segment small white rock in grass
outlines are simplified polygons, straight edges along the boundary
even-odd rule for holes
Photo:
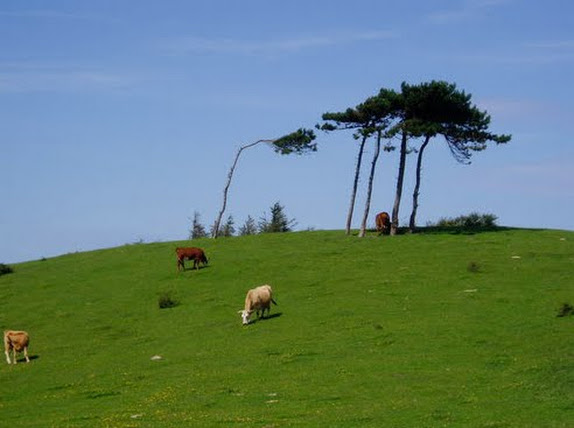
[[[138,419],[142,417],[144,415],[142,414],[136,414],[129,416],[133,419]]]
[[[155,355],[151,357],[151,360],[154,361],[159,361],[163,359],[163,357],[159,355]]]
[[[513,259],[519,259],[522,257],[517,255],[516,255],[511,257]]]
[[[477,289],[467,289],[462,292],[469,293],[474,293],[478,291]]]

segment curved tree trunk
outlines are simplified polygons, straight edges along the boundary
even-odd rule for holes
[[[260,140],[253,143],[241,146],[237,152],[233,163],[228,174],[228,178],[223,192],[223,201],[221,210],[220,210],[213,227],[212,235],[213,239],[218,237],[221,220],[225,211],[227,203],[228,193],[229,188],[231,184],[232,177],[240,156],[242,152],[246,149],[254,146],[262,142],[272,142],[275,140]]]
[[[373,157],[370,174],[366,201],[364,214],[359,235],[359,237],[364,237],[366,233],[366,227],[370,208],[370,204],[376,165],[379,156],[380,150],[381,135],[381,131],[379,129],[377,136],[375,151]]]
[[[399,211],[402,194],[403,185],[406,161],[407,147],[407,133],[403,130],[401,142],[400,155],[399,167],[396,190],[395,200],[392,213],[391,226],[391,235],[396,235],[398,230],[399,222]]]
[[[428,144],[430,140],[430,136],[426,136],[424,143],[420,147],[417,159],[416,174],[416,181],[413,193],[413,203],[412,210],[409,223],[409,229],[411,233],[415,231],[416,227],[416,217],[418,206],[418,200],[421,180],[421,176],[422,164],[423,153]]]
[[[347,218],[346,227],[346,234],[350,236],[351,230],[351,226],[354,209],[356,198],[358,183],[364,150],[365,143],[368,136],[363,136],[360,146],[357,161],[352,192],[350,204]]]

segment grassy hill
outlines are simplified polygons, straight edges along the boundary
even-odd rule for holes
[[[543,230],[504,230],[473,234],[433,233],[359,239],[337,231],[303,232],[193,241],[204,248],[211,262],[207,268],[177,273],[174,248],[187,242],[130,245],[14,265],[15,273],[0,276],[0,328],[26,329],[31,335],[31,364],[0,365],[0,426],[98,427],[254,426],[397,427],[471,426],[476,427],[565,427],[574,424],[574,352],[572,346],[573,317],[556,317],[563,302],[574,303],[574,232]],[[272,284],[278,305],[272,307],[271,318],[242,327],[239,314],[247,289],[266,283]],[[158,298],[164,292],[181,303],[174,308],[159,309]]]

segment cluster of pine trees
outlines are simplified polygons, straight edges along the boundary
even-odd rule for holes
[[[374,177],[382,141],[387,141],[383,149],[387,151],[396,149],[397,144],[400,152],[395,197],[391,218],[391,235],[396,234],[399,226],[399,210],[402,196],[407,154],[412,151],[418,153],[412,208],[409,224],[410,231],[415,231],[421,179],[422,161],[425,150],[430,142],[439,136],[446,143],[455,160],[462,163],[469,163],[473,152],[485,150],[488,143],[505,143],[511,140],[511,135],[497,135],[489,131],[490,115],[471,103],[471,95],[457,89],[456,85],[442,81],[432,81],[415,85],[403,83],[399,91],[384,88],[376,95],[369,98],[355,107],[341,112],[329,112],[322,115],[323,123],[316,127],[327,132],[338,130],[354,130],[353,136],[359,143],[359,148],[350,205],[347,218],[346,233],[350,232],[364,148],[367,140],[374,139],[375,147],[368,183],[366,203],[359,236],[365,235]]]
[[[399,159],[395,197],[391,217],[391,235],[396,235],[399,225],[399,213],[408,153],[417,153],[415,181],[409,227],[411,231],[415,230],[421,183],[421,175],[423,156],[429,143],[438,138],[446,143],[456,161],[469,164],[473,152],[484,150],[489,143],[501,144],[510,141],[511,135],[496,135],[489,130],[491,119],[487,112],[480,109],[471,102],[471,95],[459,90],[455,84],[435,80],[413,85],[403,82],[399,90],[384,88],[358,105],[339,112],[328,112],[322,115],[323,122],[315,126],[319,130],[327,132],[351,129],[354,140],[359,142],[357,159],[345,232],[350,234],[364,150],[368,141],[374,141],[375,146],[368,183],[366,202],[359,235],[365,235],[377,162],[381,151],[399,150]],[[317,150],[316,137],[312,130],[301,128],[278,139],[263,139],[239,148],[229,172],[223,195],[222,207],[210,231],[211,237],[230,236],[235,232],[232,216],[222,225],[222,220],[227,204],[228,192],[240,155],[247,149],[262,143],[270,145],[274,151],[283,155],[311,153]],[[282,207],[277,203],[272,209],[272,220],[256,225],[251,217],[239,230],[239,234],[247,234],[256,229],[260,232],[277,231],[273,218],[274,207],[282,213]],[[207,236],[206,232],[199,227],[196,236]]]
[[[232,215],[229,215],[224,223],[220,223],[217,235],[225,237],[234,236],[236,233],[240,236],[262,233],[288,232],[292,230],[296,223],[295,219],[289,219],[285,213],[284,208],[278,201],[270,207],[270,219],[264,214],[257,223],[254,218],[249,215],[244,223],[236,231],[235,222]],[[190,231],[190,239],[194,239],[203,238],[209,236],[215,236],[215,223],[210,227],[209,234],[201,223],[200,219],[200,215],[196,210],[192,223],[192,227]]]

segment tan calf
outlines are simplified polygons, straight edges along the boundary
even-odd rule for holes
[[[30,362],[27,351],[29,344],[29,336],[27,332],[23,331],[16,331],[8,330],[4,332],[4,342],[6,359],[8,364],[12,364],[9,353],[12,351],[13,357],[13,364],[17,364],[16,352],[24,352],[26,362]]]

